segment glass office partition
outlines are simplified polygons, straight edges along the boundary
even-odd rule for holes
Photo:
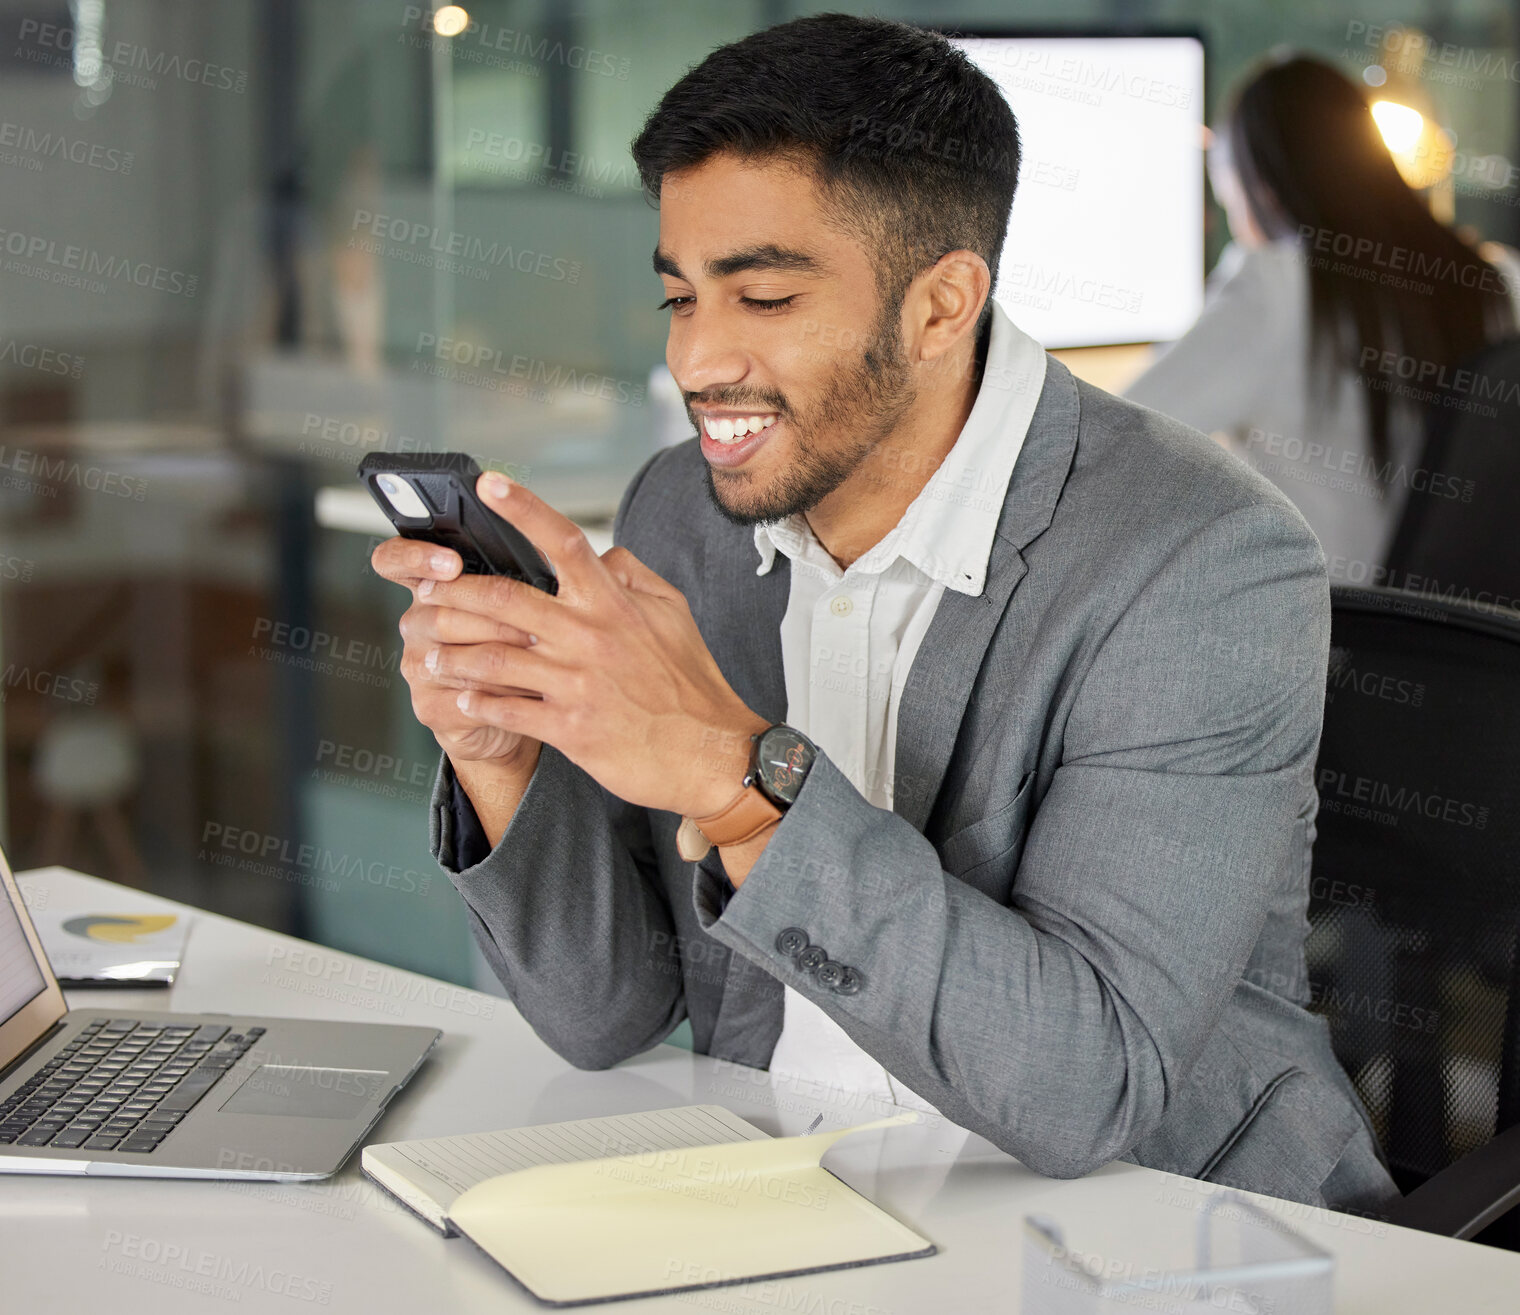
[[[427,853],[427,802],[438,755],[397,670],[402,593],[372,576],[367,557],[385,526],[352,475],[367,451],[462,450],[514,472],[606,543],[617,498],[632,469],[687,427],[662,366],[665,323],[649,261],[658,218],[640,195],[627,144],[663,90],[714,47],[770,23],[836,6],[719,0],[485,0],[459,8],[374,0],[0,0],[0,644],[4,843],[17,867],[59,862],[455,981],[482,981],[458,897]],[[1515,236],[1514,80],[1483,54],[1511,49],[1507,5],[1353,6],[1333,17],[1316,6],[1042,0],[1017,7],[992,3],[841,6],[916,22],[1103,32],[1192,25],[1208,42],[1210,107],[1249,58],[1281,41],[1317,49],[1359,76],[1378,59],[1423,92],[1464,153],[1451,178],[1455,217],[1501,239]],[[1389,57],[1387,28],[1422,24],[1436,55]],[[1209,255],[1223,243],[1217,211],[1210,210]]]

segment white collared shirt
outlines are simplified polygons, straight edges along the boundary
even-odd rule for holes
[[[791,563],[789,601],[780,629],[788,707],[786,720],[821,748],[870,803],[885,809],[892,808],[898,708],[909,670],[945,590],[981,595],[1009,481],[1044,381],[1046,353],[994,301],[986,364],[973,408],[949,453],[890,533],[843,571],[823,547],[802,514],[754,526],[760,574],[768,573],[779,550]],[[817,1006],[787,986],[783,1029],[769,1064],[770,1073],[790,1075],[929,1111],[934,1108],[890,1075]],[[827,927],[816,930],[826,947]]]

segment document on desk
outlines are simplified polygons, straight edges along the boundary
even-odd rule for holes
[[[36,911],[33,920],[54,973],[63,987],[120,987],[171,986],[183,960],[188,923],[174,914],[112,913],[83,914]]]
[[[450,1207],[463,1192],[496,1175],[532,1167],[634,1153],[662,1151],[736,1140],[769,1140],[768,1135],[720,1105],[697,1105],[490,1132],[365,1146],[360,1161],[364,1173],[445,1236],[457,1234],[448,1219]]]

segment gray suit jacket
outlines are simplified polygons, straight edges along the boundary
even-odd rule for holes
[[[689,1017],[697,1051],[764,1068],[782,1028],[784,982],[817,1003],[863,1048],[947,1116],[1047,1175],[1076,1176],[1116,1158],[1319,1205],[1372,1207],[1398,1195],[1379,1160],[1365,1112],[1331,1051],[1325,1022],[1306,1011],[1305,912],[1316,797],[1311,774],[1321,726],[1330,618],[1324,555],[1301,517],[1272,485],[1194,430],[1077,381],[1053,358],[1008,490],[982,595],[944,594],[901,697],[893,811],[870,805],[825,753],[737,893],[714,852],[697,865],[676,855],[677,815],[625,804],[548,745],[510,828],[487,858],[456,873],[448,761],[442,762],[431,809],[433,851],[469,906],[474,935],[517,1006],[547,1044],[579,1068],[604,1068],[655,1045]],[[779,630],[790,592],[786,557],[759,577],[752,530],[731,525],[709,504],[695,438],[651,458],[624,494],[613,537],[683,592],[720,669],[752,710],[776,722],[787,714]],[[777,939],[791,927],[859,975],[848,995],[805,970]]]

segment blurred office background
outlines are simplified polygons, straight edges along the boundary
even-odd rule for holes
[[[684,415],[659,384],[666,322],[649,262],[658,220],[639,191],[627,144],[663,91],[713,47],[793,16],[835,8],[973,31],[1013,27],[1101,37],[1196,30],[1208,60],[1195,117],[1208,119],[1239,70],[1279,43],[1319,54],[1368,86],[1388,64],[1389,90],[1455,147],[1459,164],[1426,181],[1454,221],[1507,244],[1520,239],[1519,6],[1494,0],[1352,3],[1317,0],[1024,0],[814,5],[758,0],[473,0],[463,11],[379,0],[0,0],[0,712],[4,741],[1,835],[16,868],[59,862],[402,966],[485,986],[456,895],[427,854],[427,801],[437,755],[396,668],[403,595],[368,570],[379,522],[352,473],[366,451],[465,450],[514,472],[604,540],[625,479],[659,445],[685,434]],[[1202,137],[1168,226],[1195,235],[1196,257],[1176,292],[1194,302],[1228,235],[1203,182]],[[1044,157],[1019,196],[1064,192],[1101,219],[1092,166]],[[1117,387],[1136,363],[1057,341],[1077,369]],[[1416,30],[1464,61],[1387,59]]]

